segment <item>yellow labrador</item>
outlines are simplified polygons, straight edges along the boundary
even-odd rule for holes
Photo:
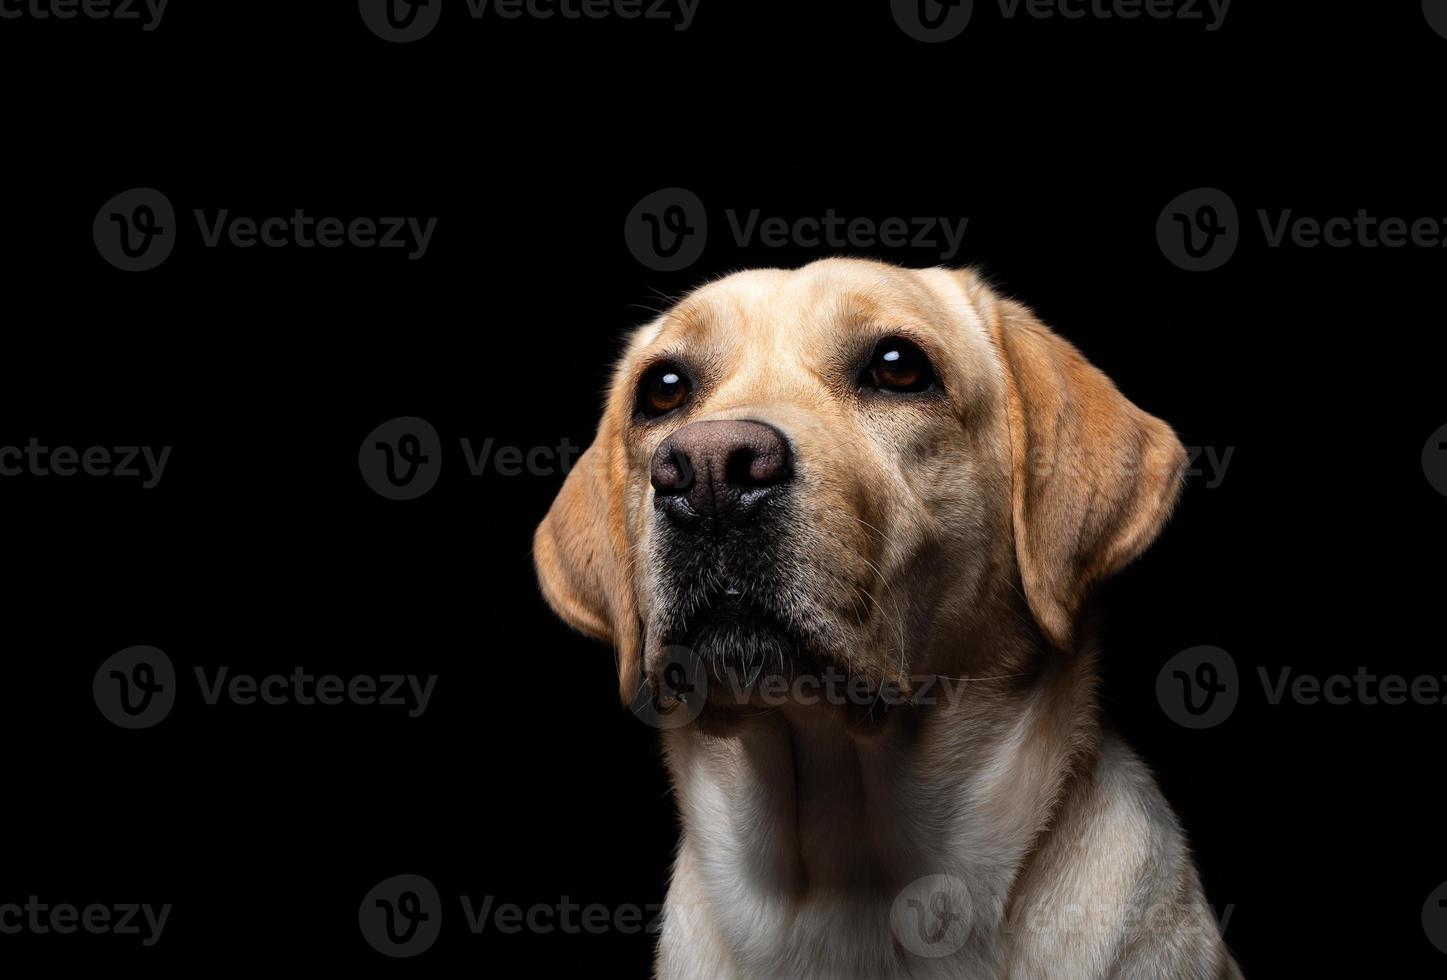
[[[705,285],[633,335],[615,372],[600,428],[535,535],[535,559],[545,598],[569,625],[616,648],[623,698],[657,714],[683,827],[656,962],[661,978],[1218,978],[1239,976],[1204,896],[1181,830],[1146,768],[1101,722],[1095,699],[1095,654],[1083,608],[1091,587],[1139,554],[1159,532],[1177,497],[1186,456],[1171,428],[1131,403],[1073,347],[969,271],[909,270],[861,260],[825,260],[795,271],[748,271]]]

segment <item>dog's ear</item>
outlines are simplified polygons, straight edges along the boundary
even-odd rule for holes
[[[534,561],[544,596],[555,612],[574,629],[615,647],[619,675],[620,695],[627,704],[637,691],[641,638],[636,596],[626,542],[621,490],[624,471],[616,432],[607,415],[593,443],[578,460],[534,536]]]
[[[1167,424],[1136,407],[1071,344],[1051,331],[1020,303],[993,297],[984,309],[1005,364],[1013,477],[1012,516],[1017,561],[1027,602],[1047,639],[1060,649],[1071,650],[1078,613],[1091,587],[1137,557],[1157,536],[1179,495],[1186,466],[1185,448]]]

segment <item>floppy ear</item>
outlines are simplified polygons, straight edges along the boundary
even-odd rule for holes
[[[1060,649],[1070,650],[1078,614],[1091,587],[1129,563],[1155,539],[1179,496],[1186,464],[1185,449],[1169,426],[1135,406],[1071,344],[1049,330],[1025,306],[1005,299],[993,303],[992,329],[1006,366],[1013,484],[1012,501],[1016,556],[1026,599],[1046,638]]]
[[[619,446],[606,419],[592,445],[582,454],[534,536],[534,561],[544,596],[554,611],[572,628],[615,647],[621,695],[626,704],[637,691],[641,641],[641,633],[626,540],[621,495],[622,461],[613,457]]]

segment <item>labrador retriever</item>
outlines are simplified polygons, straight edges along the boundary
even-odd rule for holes
[[[535,537],[534,558],[545,598],[568,625],[615,648],[622,698],[657,721],[683,827],[655,963],[660,978],[1238,978],[1178,823],[1144,765],[1103,723],[1096,702],[1096,653],[1087,603],[1092,587],[1136,557],[1156,537],[1179,495],[1186,453],[1170,427],[1129,402],[1079,351],[970,270],[910,270],[857,259],[827,259],[800,269],[745,271],[700,287],[632,336],[615,371],[597,437],[572,470]]]

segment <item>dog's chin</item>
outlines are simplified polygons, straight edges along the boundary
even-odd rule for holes
[[[811,640],[806,630],[773,611],[756,606],[734,593],[710,596],[679,626],[662,632],[664,647],[672,658],[686,660],[690,677],[701,677],[707,694],[699,721],[704,731],[724,735],[743,719],[781,709],[791,714],[838,718],[862,734],[880,727],[888,707],[872,698],[849,697],[847,689],[851,674],[842,661]]]
[[[731,591],[708,596],[692,614],[665,635],[669,644],[688,648],[717,680],[755,680],[766,675],[792,676],[795,672],[815,666],[820,658],[804,638],[803,631],[775,613],[751,602],[736,592]]]

